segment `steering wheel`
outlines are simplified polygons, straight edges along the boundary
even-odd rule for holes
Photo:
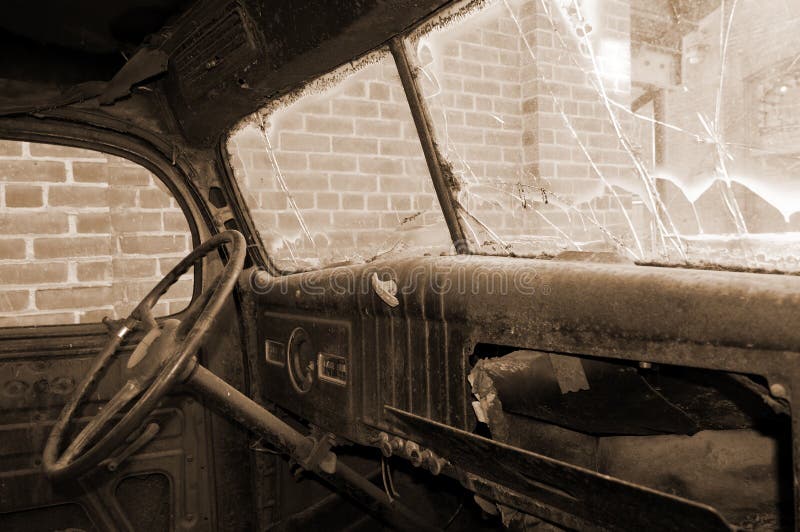
[[[193,367],[189,362],[203,343],[214,321],[232,290],[242,270],[246,251],[246,240],[238,231],[229,230],[209,238],[185,257],[143,298],[96,357],[89,371],[59,415],[46,443],[42,462],[44,473],[55,480],[79,476],[102,462],[137,429],[171,388],[185,379]],[[77,407],[93,387],[128,332],[144,326],[146,333],[133,352],[126,366],[127,382],[75,437],[61,454],[60,451],[66,430],[76,413]],[[226,266],[213,285],[206,289],[188,308],[181,319],[166,319],[159,325],[153,317],[152,308],[174,283],[197,262],[224,244],[230,244],[229,256]],[[136,401],[117,423],[99,438],[107,423],[125,406],[138,397]]]

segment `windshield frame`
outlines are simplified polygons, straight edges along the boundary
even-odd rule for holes
[[[413,119],[428,169],[428,176],[436,192],[439,208],[445,220],[456,255],[482,255],[546,259],[553,258],[555,254],[546,252],[536,253],[522,253],[501,245],[502,253],[484,251],[468,234],[471,230],[466,227],[470,223],[464,218],[470,214],[458,201],[459,182],[451,164],[438,143],[432,118],[430,104],[422,93],[420,83],[423,73],[416,56],[410,49],[425,33],[456,23],[460,19],[493,3],[485,0],[462,0],[438,10],[405,31],[359,57],[270,100],[263,109],[268,108],[283,98],[292,99],[301,96],[321,80],[332,77],[339,70],[359,63],[376,54],[389,53],[400,76],[408,107]],[[226,175],[225,184],[231,197],[236,199],[233,208],[246,227],[251,247],[258,248],[259,265],[277,276],[334,267],[342,264],[333,264],[307,269],[282,269],[275,264],[269,255],[250,214],[250,207],[240,189],[233,172],[228,146],[233,134],[247,123],[250,117],[244,117],[219,142],[219,159]],[[627,261],[637,265],[675,268],[800,275],[800,272],[754,267],[743,265],[688,261],[681,263],[649,259]],[[664,103],[657,93],[646,93],[632,102],[632,107],[652,103],[655,113],[662,117]],[[654,136],[663,138],[665,134],[663,121],[656,118]],[[655,160],[663,159],[663,149],[654,152]]]

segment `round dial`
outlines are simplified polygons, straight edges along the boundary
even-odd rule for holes
[[[296,391],[300,393],[306,393],[311,389],[316,371],[316,351],[309,335],[303,328],[297,327],[291,334],[287,347],[287,366],[291,384]]]

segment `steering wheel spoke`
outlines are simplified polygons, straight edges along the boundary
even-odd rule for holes
[[[63,453],[61,459],[63,461],[70,461],[84,450],[86,446],[94,440],[105,425],[128,404],[142,392],[142,384],[137,379],[132,379],[127,381],[123,387],[107,402],[99,413],[93,417],[91,421],[82,429]]]

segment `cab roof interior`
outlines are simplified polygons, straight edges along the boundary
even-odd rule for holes
[[[107,108],[140,86],[157,95],[160,103],[174,119],[166,128],[196,147],[215,145],[233,125],[271,100],[377,47],[421,21],[454,0],[113,0],[83,0],[74,3],[55,0],[8,0],[3,4],[0,24],[0,115],[23,114],[96,99]],[[681,36],[694,27],[696,21],[717,6],[720,0],[631,0],[632,39],[668,49],[677,47]]]
[[[98,97],[106,105],[124,97],[119,91],[109,97],[111,81],[129,66],[122,82],[131,81],[134,86],[144,84],[163,94],[187,142],[198,146],[214,144],[224,132],[268,101],[380,45],[448,3],[448,0],[136,0],[61,2],[56,0],[9,0],[3,4],[0,30],[0,115],[25,113]],[[133,61],[141,50],[158,52]]]

